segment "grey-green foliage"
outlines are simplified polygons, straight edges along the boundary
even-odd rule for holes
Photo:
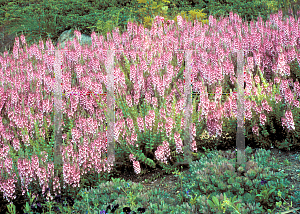
[[[166,199],[171,197],[170,195],[164,191],[159,190],[151,190],[146,192],[141,184],[132,183],[131,181],[126,182],[124,179],[113,179],[112,177],[112,181],[108,181],[99,185],[95,188],[89,189],[82,189],[79,194],[83,200],[76,201],[74,205],[74,209],[78,211],[85,211],[89,209],[92,211],[100,211],[105,210],[108,204],[118,204],[122,207],[128,206],[136,210],[137,207],[149,207],[149,210],[152,204],[159,204],[160,208],[162,203],[166,200],[173,203],[173,200],[169,201]],[[167,205],[163,209],[169,209]],[[149,206],[146,203],[151,202]]]
[[[246,166],[235,167],[235,154],[219,151],[209,152],[198,161],[193,162],[190,169],[190,173],[179,177],[182,179],[182,189],[178,187],[183,194],[179,194],[175,197],[167,192],[159,189],[151,189],[145,192],[142,185],[119,179],[109,181],[101,183],[93,189],[82,189],[79,194],[82,200],[77,200],[73,208],[77,211],[99,211],[104,210],[108,204],[119,204],[121,207],[128,206],[136,210],[137,207],[147,207],[146,213],[181,213],[185,210],[185,213],[224,213],[217,207],[211,207],[210,204],[214,201],[218,200],[220,204],[225,200],[225,196],[234,206],[226,206],[226,213],[234,213],[236,205],[241,205],[238,209],[239,213],[267,213],[266,209],[268,209],[273,213],[275,209],[275,202],[291,199],[293,200],[293,204],[299,202],[299,199],[291,198],[291,193],[288,187],[290,182],[285,179],[287,175],[279,171],[279,164],[274,160],[270,161],[270,151],[266,151],[261,149],[254,153],[251,148],[247,147],[245,151],[246,157]],[[270,193],[268,199],[263,199],[256,194],[262,193],[265,189]],[[267,184],[261,184],[262,180],[266,180]],[[282,197],[277,197],[280,190]],[[237,172],[241,172],[240,176]]]
[[[195,207],[188,203],[178,203],[177,199],[173,198],[169,193],[163,190],[159,189],[151,189],[145,192],[143,185],[134,183],[130,181],[126,182],[123,178],[122,180],[118,178],[119,179],[112,179],[112,181],[103,182],[98,186],[94,188],[82,189],[79,193],[79,200],[76,200],[73,208],[75,211],[84,212],[88,210],[94,213],[95,211],[99,212],[105,210],[108,205],[110,204],[114,205],[119,204],[120,209],[127,206],[136,211],[138,207],[146,207],[146,213],[195,213]],[[204,199],[204,196],[201,198]]]
[[[240,213],[250,213],[244,211],[247,210],[253,212],[252,206],[257,207],[254,209],[265,209],[265,213],[267,209],[274,210],[275,206],[275,202],[286,200],[291,197],[291,193],[288,189],[289,183],[285,178],[287,175],[283,173],[279,170],[280,166],[275,160],[270,161],[270,151],[258,150],[253,156],[251,148],[247,147],[245,151],[246,155],[246,164],[241,166],[236,166],[235,156],[230,153],[219,151],[219,155],[212,158],[204,157],[192,164],[190,170],[191,174],[184,177],[182,181],[184,191],[190,190],[190,195],[193,197],[201,195],[209,196],[210,201],[214,196],[218,198],[222,195],[226,194],[227,198],[237,197],[236,199],[243,203]],[[257,197],[257,194],[262,194],[265,190],[269,192],[269,197],[265,198]],[[205,207],[205,202],[202,202],[198,205]],[[281,199],[278,195],[279,190],[281,193]],[[268,184],[262,184],[263,179],[266,183]],[[189,198],[185,195],[186,199]]]

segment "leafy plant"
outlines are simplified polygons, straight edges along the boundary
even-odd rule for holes
[[[230,198],[234,196],[233,201],[229,204],[235,204],[240,203],[239,206],[230,207],[236,211],[238,207],[240,213],[246,213],[254,211],[249,205],[251,204],[255,206],[255,210],[268,211],[275,210],[274,201],[281,201],[276,196],[279,191],[284,192],[282,195],[282,199],[288,199],[288,191],[286,187],[290,184],[284,178],[286,175],[278,171],[279,165],[273,162],[267,161],[269,157],[270,151],[266,152],[260,150],[256,154],[252,161],[249,158],[250,147],[246,149],[247,161],[245,165],[237,166],[236,160],[229,156],[225,159],[220,151],[220,156],[215,156],[214,160],[203,158],[193,164],[190,169],[191,175],[187,176],[183,178],[183,186],[184,190],[190,190],[191,193],[199,195],[203,194],[212,197],[214,204],[212,201],[208,202],[211,208],[217,208],[221,211],[223,208],[213,196],[217,197],[225,194]],[[262,207],[257,207],[254,203],[262,204]],[[236,197],[239,202],[234,202]],[[204,208],[206,203],[201,203]],[[187,182],[188,180],[194,182]],[[237,172],[241,173],[240,176]],[[247,205],[244,203],[250,203]]]
[[[143,187],[134,183],[130,182],[126,182],[127,186],[126,189],[129,188],[133,190],[128,193],[121,187],[126,180],[116,179],[111,178],[113,180],[100,184],[97,188],[93,188],[89,190],[84,189],[78,194],[84,199],[80,202],[75,203],[74,208],[79,211],[91,210],[91,212],[98,211],[104,211],[104,209],[106,214],[109,208],[115,210],[119,207],[124,207],[123,210],[129,210],[129,207],[133,207],[134,208],[141,204],[141,199],[145,197],[144,193],[140,195],[138,192],[142,192]],[[114,203],[118,205],[112,207],[106,204],[111,204]],[[146,209],[141,207],[137,209],[142,211]],[[128,204],[125,199],[128,198]],[[125,195],[121,192],[124,192],[126,197],[123,196]],[[129,204],[130,206],[125,206]]]
[[[107,35],[107,33],[111,33],[115,28],[115,27],[119,27],[119,24],[120,14],[125,8],[120,9],[116,8],[112,8],[114,9],[108,9],[110,10],[105,12],[110,12],[109,15],[111,17],[109,20],[105,21],[101,19],[97,21],[96,25],[87,27],[88,28],[96,28],[96,31],[102,35],[108,36]],[[120,30],[121,34],[125,29],[121,28]],[[124,20],[122,23],[122,26],[124,26]],[[108,38],[106,37],[105,37],[106,39]],[[127,8],[126,11],[128,10]]]
[[[172,15],[168,15],[168,7],[163,3],[170,3],[169,1],[165,0],[160,1],[158,2],[146,0],[138,0],[139,4],[143,4],[143,7],[137,10],[135,14],[139,21],[143,18],[143,26],[146,28],[150,29],[152,26],[153,21],[156,16],[160,16],[165,18],[165,21],[172,20],[176,21],[177,23],[177,15],[181,15],[182,16],[186,19],[190,21],[194,22],[194,20],[197,20],[207,24],[209,20],[203,20],[206,16],[206,14],[199,10],[192,10],[188,11],[188,15],[186,15],[186,11],[181,11],[183,12],[178,13],[173,10]]]

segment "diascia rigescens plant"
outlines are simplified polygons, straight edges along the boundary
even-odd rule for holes
[[[196,133],[196,123],[205,119],[209,135],[219,135],[222,131],[222,118],[227,117],[233,117],[231,110],[236,112],[235,97],[231,96],[223,105],[218,104],[222,91],[222,87],[216,86],[216,103],[209,101],[203,84],[216,84],[218,79],[222,80],[223,74],[230,75],[231,81],[235,82],[234,66],[231,62],[230,49],[234,47],[238,50],[243,49],[253,49],[254,61],[263,73],[263,67],[261,58],[265,50],[263,44],[270,45],[269,39],[259,39],[266,35],[257,30],[262,29],[284,39],[291,38],[290,46],[296,46],[295,36],[285,34],[281,31],[269,29],[257,24],[250,23],[251,33],[246,26],[240,24],[240,19],[230,12],[230,17],[219,22],[224,36],[217,35],[218,31],[213,31],[216,21],[210,16],[210,24],[202,26],[196,23],[194,27],[178,17],[178,31],[174,25],[165,26],[165,36],[161,26],[153,25],[151,32],[153,36],[145,35],[142,27],[129,23],[127,32],[120,37],[117,31],[113,32],[114,39],[101,44],[101,38],[96,38],[92,35],[92,40],[104,49],[113,49],[115,43],[123,43],[128,49],[132,45],[136,50],[124,51],[124,59],[135,63],[127,69],[121,71],[120,67],[116,66],[115,70],[118,99],[116,104],[121,110],[119,119],[115,128],[116,138],[119,144],[116,148],[117,158],[121,158],[125,161],[134,160],[134,166],[136,173],[141,172],[140,163],[154,167],[157,163],[167,170],[172,169],[167,160],[174,151],[180,154],[182,150],[184,119],[180,110],[183,110],[183,98],[175,100],[175,91],[179,90],[183,94],[183,82],[175,83],[179,87],[173,88],[166,88],[182,67],[184,53],[176,54],[175,68],[170,63],[173,58],[172,53],[182,47],[186,50],[191,49],[200,51],[192,54],[192,80],[196,88],[201,92],[198,112],[194,110],[192,115],[193,121],[190,132],[192,139],[191,150],[198,151],[195,139]],[[93,170],[98,173],[111,169],[105,167],[105,163],[102,159],[106,148],[106,132],[100,132],[98,122],[103,121],[101,109],[93,108],[96,100],[87,96],[86,92],[91,89],[95,92],[102,93],[103,76],[94,73],[99,82],[87,75],[87,71],[93,73],[97,68],[97,61],[104,62],[107,55],[98,54],[90,49],[84,50],[85,54],[80,55],[80,48],[76,40],[73,50],[64,56],[62,70],[66,70],[62,75],[63,83],[62,90],[74,93],[70,98],[71,107],[63,100],[63,113],[75,121],[75,125],[72,130],[72,140],[69,145],[63,148],[63,161],[66,166],[63,171],[64,185],[71,188],[80,187],[80,181],[88,170]],[[293,98],[291,91],[287,86],[287,81],[283,79],[280,88],[284,97],[277,97],[271,89],[268,83],[264,83],[262,90],[258,92],[262,98],[262,106],[252,107],[249,98],[245,99],[245,114],[246,120],[253,119],[252,132],[257,135],[258,140],[266,140],[265,136],[260,135],[256,122],[260,120],[260,125],[263,131],[266,123],[266,114],[272,111],[268,102],[275,96],[277,103],[283,98],[287,105],[282,120],[282,125],[290,131],[290,136],[294,135],[296,127],[292,116],[299,112],[297,108],[291,109],[292,105],[297,106],[297,102]],[[50,101],[46,99],[41,99],[39,86],[42,82],[38,81],[30,84],[29,96],[24,102],[24,110],[23,115],[16,115],[13,110],[8,109],[8,114],[12,122],[11,126],[15,126],[16,135],[22,137],[22,142],[30,145],[33,121],[29,121],[25,114],[29,115],[33,118],[43,118],[42,112],[48,113],[52,110]],[[41,165],[33,165],[24,157],[21,162],[7,158],[12,163],[1,170],[12,176],[12,164],[15,166],[14,171],[21,179],[25,194],[27,186],[35,176],[43,189],[48,188],[48,182],[43,182],[51,177],[54,173],[35,174],[34,170],[26,171],[28,169],[52,170],[54,165],[38,152],[31,157],[31,161]],[[279,80],[289,73],[286,64],[286,57],[290,60],[294,57],[300,57],[295,52],[283,49],[283,44],[274,39],[271,44],[277,44],[275,49],[279,54],[279,58],[275,55],[275,60],[272,64]],[[42,53],[44,44],[40,43],[40,50],[36,45],[26,50],[31,57],[34,51],[39,60],[43,59],[48,69],[53,63],[53,57]],[[74,68],[81,87],[71,89],[71,74],[69,62],[78,61],[80,56],[85,61],[89,58],[93,63],[85,64],[76,64]],[[3,190],[7,197],[13,198],[13,180],[2,180]],[[137,106],[144,89],[146,104],[153,106],[145,106],[143,114],[138,114],[131,102]],[[254,95],[258,94],[255,88],[251,83],[251,74],[246,69],[246,95],[249,95],[252,86]],[[9,103],[16,104],[15,108],[21,108],[17,101],[19,91],[11,87]],[[35,70],[29,60],[26,65],[29,73],[38,76],[42,76],[41,69]],[[16,45],[14,52],[14,59],[21,61],[27,57],[21,49],[20,56]],[[49,93],[52,80],[47,73],[45,77],[45,91]],[[12,142],[14,146],[6,146],[4,150],[18,148],[19,141],[16,137]],[[27,106],[37,105],[44,111],[31,112]],[[84,109],[92,116],[87,119],[78,113]],[[281,29],[286,29],[289,24],[276,20]],[[213,51],[210,42],[215,40],[221,42]],[[294,83],[294,94],[299,95],[299,84]],[[22,91],[21,82],[11,84]],[[45,128],[39,127],[40,134],[44,136]],[[167,71],[158,72],[164,64]],[[78,95],[83,109],[78,108]],[[123,104],[122,96],[126,97],[127,106]],[[260,113],[252,117],[253,109]],[[10,135],[3,129],[2,136]],[[45,43],[49,49],[53,49],[50,43]],[[140,63],[136,65],[136,58],[138,54]],[[34,83],[35,87],[36,93],[31,93]],[[121,54],[115,57],[121,62]],[[147,71],[151,75],[144,75],[143,70]],[[138,52],[138,47],[142,47],[143,52]],[[151,45],[154,49],[144,50]],[[25,38],[21,37],[22,43],[25,44]],[[282,115],[281,108],[276,114]],[[145,87],[152,84],[155,88]],[[211,48],[208,52],[202,48]],[[132,37],[132,44],[127,42]],[[170,51],[163,52],[163,47]],[[193,78],[199,73],[201,77]],[[76,30],[76,34],[80,37],[80,33]],[[205,33],[209,28],[211,33]],[[119,140],[119,130],[122,135]],[[25,74],[19,73],[20,78]],[[239,27],[243,31],[236,31]],[[40,68],[38,60],[36,66]],[[257,52],[259,47],[262,53]],[[100,58],[95,60],[95,55]],[[164,75],[162,80],[159,75]],[[144,124],[143,115],[146,120]],[[152,63],[150,67],[146,65]],[[268,91],[267,95],[264,90]]]

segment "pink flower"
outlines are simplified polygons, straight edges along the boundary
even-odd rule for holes
[[[129,107],[132,107],[132,100],[131,95],[126,95],[126,100]]]
[[[264,124],[265,126],[266,118],[265,114],[260,114],[260,122],[263,126]]]
[[[155,155],[158,160],[167,164],[167,160],[166,162],[168,156],[170,156],[170,151],[168,142],[164,141],[162,146],[158,146],[156,152],[155,150]]]
[[[181,29],[182,28],[183,20],[181,16],[177,16],[177,19],[178,25]]]
[[[139,129],[141,130],[139,131],[144,131],[144,123],[142,118],[140,117],[137,118],[137,120]]]
[[[180,134],[177,132],[174,133],[174,138],[176,146],[176,151],[179,155],[180,152],[183,153],[182,148],[183,144],[182,143],[182,139],[181,141]]]
[[[293,116],[291,111],[286,111],[285,114],[285,118],[284,123],[286,127],[290,130],[293,130],[291,129],[295,130],[294,122],[293,120]]]
[[[258,128],[258,126],[256,124],[255,127],[254,125],[252,129],[253,133],[257,134],[257,137],[259,135]]]
[[[197,152],[197,147],[195,139],[191,145],[190,144],[190,149],[195,152]]]
[[[129,157],[131,161],[137,160],[136,159],[133,154],[130,154]]]
[[[127,125],[128,125],[130,130],[132,131],[134,128],[133,123],[133,119],[129,118],[127,118],[126,121],[127,121]]]
[[[133,165],[135,173],[138,174],[141,172],[140,165],[141,164],[137,161],[133,161]]]

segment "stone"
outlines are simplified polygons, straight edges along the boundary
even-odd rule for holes
[[[55,45],[55,48],[58,43],[58,42],[62,45],[59,47],[64,48],[65,46],[67,41],[73,41],[74,37],[75,39],[74,29],[72,28],[69,30],[67,30],[62,33],[59,37]],[[80,42],[79,42],[81,46],[85,45],[85,44],[89,45],[93,45],[92,44],[91,36],[85,35],[86,34],[81,34],[81,38]]]

